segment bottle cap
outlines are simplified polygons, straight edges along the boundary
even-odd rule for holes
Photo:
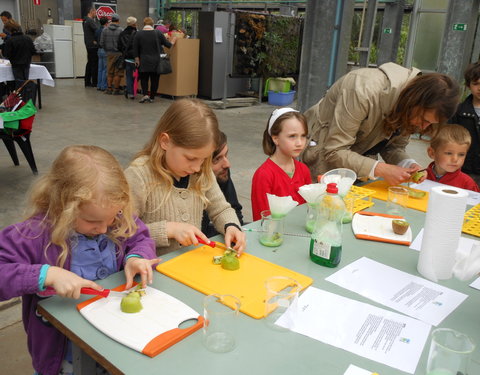
[[[337,185],[336,183],[329,183],[327,186],[326,192],[329,193],[331,193],[338,194],[338,190]]]

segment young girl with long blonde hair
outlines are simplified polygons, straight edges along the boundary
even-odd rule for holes
[[[133,218],[129,187],[120,165],[112,155],[98,146],[67,146],[55,160],[49,172],[33,186],[30,196],[31,211],[27,220],[4,228],[0,233],[0,300],[6,300],[18,296],[23,296],[23,319],[28,338],[28,345],[35,371],[39,374],[67,374],[71,365],[71,351],[65,336],[43,320],[37,312],[37,307],[42,291],[49,287],[62,297],[79,298],[81,288],[88,287],[98,290],[104,289],[92,280],[102,279],[120,270],[125,269],[127,288],[131,287],[135,275],[140,273],[143,285],[152,281],[152,267],[156,262],[154,244],[145,225],[137,218]]]
[[[219,134],[218,121],[211,108],[199,100],[183,99],[174,102],[161,117],[151,138],[125,172],[131,186],[140,218],[146,223],[157,246],[157,254],[162,254],[186,246],[198,243],[198,237],[206,242],[207,237],[200,231],[203,211],[206,210],[217,231],[225,235],[225,243],[228,247],[234,242],[234,248],[241,253],[245,246],[245,236],[242,231],[235,211],[226,200],[216,181],[212,168],[212,154],[218,142]]]

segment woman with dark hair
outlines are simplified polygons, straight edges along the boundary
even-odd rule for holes
[[[21,30],[21,26],[12,19],[5,22],[5,29],[12,35],[6,41],[3,51],[3,55],[10,60],[11,65],[14,78],[17,81],[23,81],[28,80],[30,65],[32,56],[36,51],[32,39],[25,35]]]
[[[310,142],[303,154],[303,162],[309,166],[313,179],[331,169],[342,167],[351,169],[357,173],[358,178],[364,179],[381,177],[391,184],[396,184],[408,181],[412,173],[423,168],[409,157],[405,150],[411,134],[416,133],[424,134],[433,131],[432,124],[443,123],[454,114],[459,98],[459,85],[447,75],[437,73],[423,74],[416,68],[408,69],[393,63],[386,63],[375,69],[365,68],[352,71],[340,78],[328,91],[322,100],[305,112],[310,129]],[[379,153],[384,161],[377,160]]]

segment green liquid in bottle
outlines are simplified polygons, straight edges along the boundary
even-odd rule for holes
[[[342,246],[335,246],[325,243],[311,239],[310,246],[310,259],[315,263],[324,266],[332,268],[336,267],[340,262],[341,258]]]

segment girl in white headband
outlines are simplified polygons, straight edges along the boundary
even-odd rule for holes
[[[253,176],[251,196],[253,220],[259,220],[261,216],[261,211],[269,209],[267,193],[279,196],[290,196],[300,204],[305,202],[298,192],[300,187],[311,182],[310,171],[306,165],[296,160],[305,147],[308,129],[306,120],[302,113],[287,107],[274,110],[269,120],[263,136],[263,150],[269,157],[257,170]]]

